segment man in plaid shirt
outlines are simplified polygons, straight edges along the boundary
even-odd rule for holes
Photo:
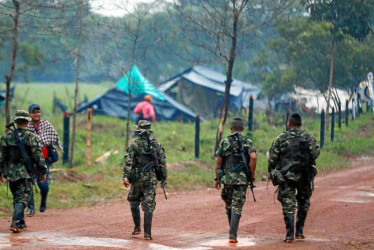
[[[40,209],[38,210],[43,213],[46,209],[46,204],[47,196],[49,189],[48,176],[49,178],[49,167],[51,163],[49,159],[48,146],[56,145],[62,152],[63,149],[57,133],[51,123],[41,118],[41,110],[39,104],[33,104],[29,106],[29,114],[32,120],[28,124],[26,128],[36,134],[44,156],[46,160],[47,170],[47,175],[46,182],[42,183],[39,176],[37,176],[37,183],[40,189],[41,197]],[[27,216],[32,216],[35,214],[34,205],[34,198],[33,193],[31,193],[28,205],[28,211]]]

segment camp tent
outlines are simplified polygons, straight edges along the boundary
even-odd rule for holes
[[[179,74],[161,83],[158,88],[161,92],[169,95],[179,102],[188,107],[196,113],[198,113],[207,118],[217,117],[222,106],[225,89],[225,84],[226,76],[220,73],[198,66],[194,66]],[[247,83],[234,79],[230,91],[230,104],[229,108],[235,110],[239,110],[242,108],[248,108],[250,94],[255,98],[259,95],[261,90],[259,88]]]
[[[116,83],[115,87],[109,90],[105,93],[98,96],[89,102],[81,104],[78,108],[78,112],[85,112],[89,108],[93,108],[93,114],[100,114],[114,117],[118,117],[127,119],[127,112],[129,95],[128,94],[128,86],[130,85],[132,95],[132,99],[130,107],[132,112],[138,102],[143,101],[145,95],[147,94],[153,97],[152,103],[155,110],[157,120],[180,120],[187,121],[195,119],[195,114],[190,110],[176,101],[164,94],[162,94],[144,77],[136,66],[134,66],[131,71],[124,76]],[[135,114],[131,112],[130,119],[135,120],[136,118]]]
[[[6,98],[6,90],[0,90],[0,105],[1,107],[4,103]],[[10,100],[13,99],[14,95],[14,92],[15,88],[13,87],[11,88],[10,89],[9,95],[10,99],[9,97]]]

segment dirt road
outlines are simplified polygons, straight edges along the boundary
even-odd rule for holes
[[[236,248],[263,249],[374,249],[374,158],[362,157],[353,161],[350,168],[324,175],[318,175],[315,182],[315,191],[312,197],[311,205],[304,231],[307,239],[288,244],[282,242],[285,232],[285,228],[281,212],[281,207],[274,197],[275,188],[270,184],[266,190],[266,182],[258,182],[255,190],[257,202],[253,203],[249,194],[245,205],[239,227],[238,237],[239,242],[236,246],[228,244],[228,224],[223,202],[220,198],[220,192],[214,189],[207,189],[194,191],[169,193],[169,199],[165,201],[161,192],[157,196],[157,203],[152,230],[154,241],[144,241],[141,235],[134,237],[130,236],[133,226],[128,203],[124,199],[113,200],[109,202],[91,207],[85,207],[73,209],[49,209],[43,214],[37,213],[33,218],[27,218],[28,229],[19,234],[13,234],[8,231],[9,219],[0,219],[0,248],[49,249],[92,249],[113,248],[136,249],[199,249]]]

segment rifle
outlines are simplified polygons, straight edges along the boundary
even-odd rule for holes
[[[23,159],[23,163],[25,166],[27,171],[31,178],[32,182],[32,183],[35,188],[36,193],[38,193],[38,191],[34,181],[35,177],[34,171],[33,164],[30,159],[26,151],[25,145],[22,137],[18,136],[16,127],[15,126],[14,122],[10,123],[11,124],[6,125],[6,128],[13,132],[14,135],[16,140],[16,143],[21,153],[22,159]]]
[[[256,200],[253,189],[256,187],[253,183],[253,179],[252,178],[251,173],[245,152],[244,147],[239,137],[239,133],[235,133],[233,137],[237,139],[236,140],[239,146],[242,159],[245,167],[244,170],[245,176],[246,174],[248,184],[251,190],[253,197],[255,203],[256,201]]]
[[[159,164],[157,154],[151,142],[149,134],[147,131],[144,131],[140,133],[139,136],[144,134],[148,144],[150,152],[150,154],[152,158],[152,162],[147,164],[146,164],[145,168],[148,169],[150,169],[150,167],[153,167],[155,171],[157,179],[157,180],[161,182],[161,187],[162,187],[165,199],[167,200],[167,194],[166,196],[165,186],[167,185],[166,178]]]

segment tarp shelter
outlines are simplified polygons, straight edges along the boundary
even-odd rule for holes
[[[6,98],[6,90],[0,90],[0,105],[1,107],[4,103]],[[14,89],[15,89],[13,86],[11,89],[10,87],[10,92],[9,96],[10,98],[9,97],[10,100],[13,99],[14,95]]]
[[[167,94],[174,98],[179,102],[185,105],[195,112],[200,114],[206,118],[213,118],[218,116],[223,103],[225,88],[226,75],[198,66],[194,66],[179,74],[163,82],[157,89]],[[230,104],[229,109],[235,110],[239,110],[242,108],[248,108],[249,104],[249,98],[251,93],[255,99],[260,93],[261,89],[250,84],[234,79],[233,80],[230,90]]]
[[[134,66],[130,77],[129,73],[118,81],[115,86],[115,87],[109,90],[105,93],[96,97],[91,101],[83,104],[78,107],[78,112],[84,112],[89,108],[93,108],[93,114],[99,114],[127,119],[127,111],[129,94],[127,94],[129,81],[131,86],[132,99],[130,107],[131,109],[131,115],[130,119],[135,120],[137,116],[132,112],[138,102],[143,101],[145,95],[148,94],[153,97],[152,103],[154,107],[156,115],[156,120],[178,120],[189,121],[195,119],[195,113],[176,101],[164,94],[162,94],[143,76],[141,74],[138,68]]]
[[[284,109],[290,107],[292,111],[298,111],[302,109],[307,112],[314,111],[321,114],[322,109],[326,109],[327,103],[325,98],[322,93],[318,90],[306,89],[296,86],[294,88],[294,92],[285,94],[278,99],[274,102],[275,107],[283,106]],[[344,111],[345,107],[346,100],[349,100],[349,92],[339,89],[333,88],[332,93],[333,97],[331,99],[330,103],[330,107],[335,107],[334,103],[333,98],[340,99],[341,103],[341,110]],[[349,108],[350,110],[353,104],[349,101]]]

